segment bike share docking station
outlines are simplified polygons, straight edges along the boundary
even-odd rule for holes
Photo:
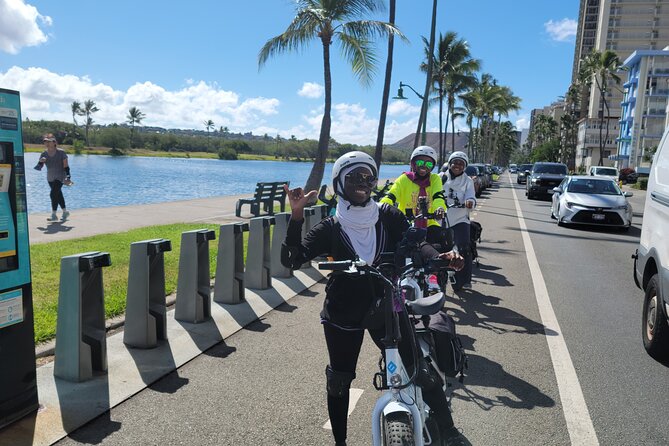
[[[249,225],[249,232],[245,278],[247,287],[251,289],[267,289],[272,287],[271,280],[270,232],[270,228],[275,222],[275,217],[260,217],[251,219]]]
[[[22,137],[20,95],[16,91],[0,89],[0,347],[0,399],[0,429],[37,410],[38,398],[36,377],[32,290],[29,250],[26,197],[25,167]]]
[[[284,267],[281,262],[281,247],[286,237],[289,222],[291,217],[290,213],[279,213],[274,216],[275,220],[274,229],[272,235],[271,254],[271,272],[273,277],[278,278],[288,278],[293,277],[293,273],[292,269]]]
[[[132,243],[130,247],[130,254],[124,335],[123,341],[128,347],[143,348],[156,348],[159,340],[167,340],[167,326],[165,288],[164,252],[172,251],[171,241],[166,239],[151,239]]]
[[[237,304],[243,302],[245,299],[243,244],[243,233],[249,231],[249,223],[232,223],[220,226],[217,260],[214,290],[214,301],[218,303],[231,304]]]
[[[187,231],[182,233],[181,241],[175,311],[175,319],[182,322],[195,323],[203,322],[211,317],[211,304],[210,297],[211,289],[209,267],[209,241],[215,239],[215,231],[206,229]]]
[[[110,254],[103,252],[96,251],[61,257],[61,264],[54,366],[54,376],[72,382],[81,382],[93,378],[94,372],[107,373],[106,333],[102,268],[111,265]]]

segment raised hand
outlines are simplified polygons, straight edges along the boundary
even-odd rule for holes
[[[316,198],[317,191],[313,190],[305,194],[303,189],[299,187],[293,189],[289,189],[288,185],[284,185],[284,189],[288,198],[291,209],[291,218],[296,221],[301,221],[303,218],[303,211],[306,206]]]

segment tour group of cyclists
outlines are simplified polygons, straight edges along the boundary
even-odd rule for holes
[[[437,164],[437,153],[431,146],[419,146],[411,153],[409,170],[396,179],[387,194],[377,202],[371,198],[378,181],[377,166],[372,157],[361,151],[348,152],[335,161],[332,172],[332,185],[337,201],[334,214],[318,223],[302,239],[303,209],[316,199],[316,190],[305,194],[302,188],[286,189],[291,209],[291,216],[285,241],[282,247],[282,264],[295,270],[315,257],[326,255],[335,260],[354,260],[358,258],[372,265],[379,261],[381,252],[394,252],[413,220],[413,226],[426,228],[426,241],[421,248],[421,256],[425,258],[439,257],[450,261],[450,266],[456,270],[454,291],[461,293],[471,289],[472,264],[469,211],[476,206],[474,183],[465,172],[468,161],[468,155],[459,151],[453,152],[439,174],[433,172]],[[336,275],[329,277],[321,317],[329,359],[326,371],[327,407],[336,446],[346,445],[347,419],[350,386],[354,377],[365,330],[380,348],[384,330],[384,319],[373,316],[375,297],[383,294],[383,286],[355,276]],[[462,437],[453,421],[446,396],[440,386],[422,386],[424,399],[430,407],[437,421],[443,445],[462,445]],[[422,213],[417,203],[427,200],[430,219],[413,219]]]

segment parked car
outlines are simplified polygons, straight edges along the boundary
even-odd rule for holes
[[[624,168],[620,170],[618,179],[624,184],[633,184],[637,182],[639,176],[633,168]]]
[[[517,175],[517,183],[520,184],[524,184],[526,183],[527,175],[531,172],[533,164],[522,164],[518,166]]]
[[[573,224],[598,225],[617,227],[628,230],[632,223],[633,210],[627,198],[632,196],[632,192],[623,192],[619,187],[616,181],[610,178],[580,175],[565,177],[559,186],[555,187],[552,198],[551,217],[557,220],[558,225]]]
[[[614,181],[618,181],[619,173],[617,168],[613,167],[595,166],[591,166],[589,170],[589,176],[601,176],[610,178],[614,180]]]
[[[531,173],[527,176],[526,183],[526,195],[528,199],[532,199],[540,195],[548,195],[553,193],[553,188],[559,185],[568,173],[568,169],[566,165],[562,163],[544,162],[538,162],[533,165]]]
[[[661,361],[669,359],[669,326],[668,321],[669,305],[669,137],[669,131],[666,131],[656,152],[650,169],[639,245],[634,256],[634,278],[636,285],[645,292],[642,317],[642,338],[645,349],[651,356]]]
[[[475,197],[479,198],[483,189],[482,181],[479,175],[479,168],[473,165],[468,165],[465,169],[465,173],[473,180],[474,184],[475,192]]]
[[[478,175],[481,181],[482,186],[482,190],[484,190],[491,186],[492,182],[492,180],[491,176],[487,174],[485,167],[485,165],[481,164],[471,164],[469,165],[475,167],[478,171]]]
[[[508,167],[509,173],[516,173],[518,168],[517,164],[512,164],[514,163],[510,164],[509,165],[509,169]]]

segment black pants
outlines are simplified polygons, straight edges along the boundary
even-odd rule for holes
[[[59,204],[62,210],[66,208],[64,197],[62,193],[62,188],[63,184],[60,180],[56,180],[48,182],[51,190],[50,194],[52,210],[53,212],[57,211]]]
[[[454,235],[455,243],[458,247],[460,254],[464,257],[465,263],[462,269],[456,272],[455,277],[456,282],[453,287],[456,291],[461,289],[464,284],[471,283],[472,273],[472,264],[473,260],[470,245],[470,230],[471,228],[469,223],[462,222],[455,225],[452,228]]]
[[[356,367],[364,336],[364,330],[349,331],[340,329],[325,322],[324,330],[331,368],[339,372],[355,373]],[[335,442],[342,442],[346,440],[348,406],[349,406],[349,393],[347,392],[339,398],[328,395],[328,410]],[[435,413],[440,429],[444,430],[453,426],[453,422],[448,405],[446,396],[440,387],[423,391],[423,399]],[[413,364],[413,357],[411,347],[409,343],[410,338],[407,332],[406,321],[400,327],[402,339],[398,348],[403,361],[408,370],[412,370]],[[383,351],[381,340],[385,334],[385,328],[369,330],[370,336],[377,346]]]

